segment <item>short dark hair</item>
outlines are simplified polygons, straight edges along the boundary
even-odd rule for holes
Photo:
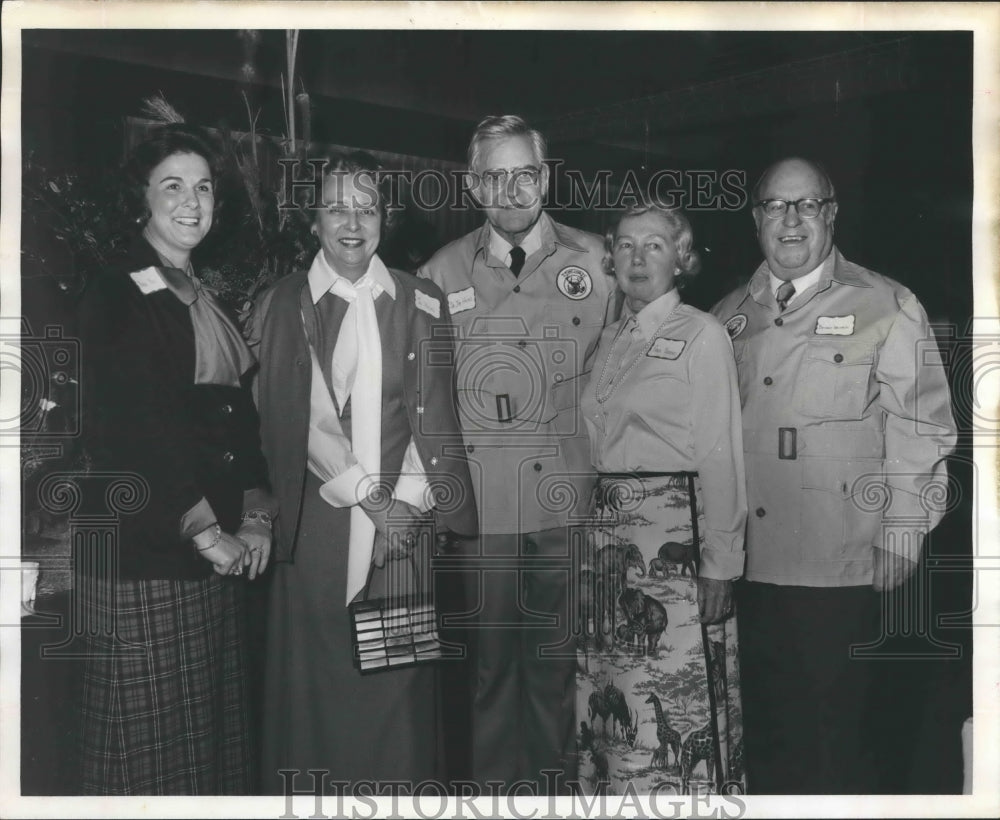
[[[384,167],[375,156],[365,151],[359,150],[346,151],[340,150],[332,150],[317,159],[322,165],[322,176],[337,174],[351,175],[361,174],[370,175],[375,190],[378,195],[377,207],[379,208],[382,234],[381,241],[384,241],[395,226],[401,207],[388,208],[386,203],[390,201],[392,180],[390,175],[383,173]],[[314,223],[324,203],[318,202],[307,208],[300,202],[298,210],[305,223],[310,226]]]
[[[202,157],[208,163],[214,188],[218,189],[224,170],[222,157],[213,140],[204,129],[186,124],[176,123],[158,127],[142,142],[134,148],[124,167],[122,191],[122,205],[126,216],[130,221],[145,222],[149,217],[146,195],[151,173],[164,160],[176,154],[194,154]],[[213,228],[217,223],[222,201],[216,189]]]
[[[701,266],[700,256],[694,247],[692,227],[688,219],[680,209],[667,206],[654,198],[628,207],[616,216],[605,235],[604,269],[608,274],[613,274],[612,250],[615,236],[621,221],[626,217],[639,216],[648,212],[658,213],[669,228],[669,238],[674,244],[678,260],[679,273],[675,277],[675,283],[678,289],[683,289],[693,277],[699,273]]]

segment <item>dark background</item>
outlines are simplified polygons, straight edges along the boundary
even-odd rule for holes
[[[473,125],[487,114],[519,113],[549,137],[549,155],[589,178],[605,169],[618,181],[630,170],[641,179],[657,169],[742,171],[751,185],[765,166],[784,155],[803,155],[823,162],[838,188],[837,244],[847,258],[896,279],[913,290],[927,309],[952,368],[956,415],[965,434],[969,432],[970,375],[964,367],[972,306],[971,237],[972,173],[972,34],[968,32],[751,32],[399,31],[302,31],[298,48],[298,79],[311,96],[312,140],[461,164]],[[285,33],[220,31],[33,30],[23,32],[22,154],[52,170],[96,169],[113,174],[127,143],[125,116],[139,114],[141,100],[159,91],[193,123],[246,131],[245,91],[251,109],[261,111],[257,130],[279,135],[283,129],[279,76],[285,69]],[[887,688],[872,742],[885,743],[886,792],[956,792],[961,790],[960,722],[971,714],[971,629],[961,626],[886,640],[894,682]],[[748,210],[689,211],[704,260],[703,272],[685,297],[704,309],[752,273],[761,259]],[[935,533],[925,563],[930,570],[963,562],[971,553],[971,489],[969,436],[950,465],[957,482],[955,508]],[[73,334],[73,301],[49,277],[23,282],[22,312],[33,325],[60,324]],[[971,607],[969,572],[930,573],[930,607],[917,617],[926,627],[933,613],[960,612]],[[602,232],[610,213],[569,210],[553,215],[568,223]],[[423,241],[433,248],[454,237],[454,224],[427,214]],[[958,658],[902,656],[942,652],[934,641],[959,645]]]

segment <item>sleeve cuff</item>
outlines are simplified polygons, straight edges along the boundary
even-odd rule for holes
[[[403,501],[418,509],[422,514],[435,507],[435,501],[428,482],[423,476],[404,474],[399,475],[394,492],[394,498]]]
[[[180,536],[186,540],[203,531],[217,522],[217,517],[207,499],[202,497],[197,503],[181,516],[180,523]]]
[[[377,486],[375,482],[359,463],[350,468],[324,484],[320,487],[319,493],[322,499],[332,506],[337,507],[350,507],[358,504]]]
[[[703,547],[701,551],[699,575],[706,578],[723,581],[739,579],[744,573],[745,552],[713,549]]]
[[[891,519],[887,522],[883,522],[881,543],[877,545],[886,551],[909,559],[914,562],[918,562],[920,557],[925,538],[930,528],[929,525],[913,526],[911,521],[907,527],[898,527],[892,526]]]
[[[252,510],[258,510],[266,512],[273,518],[277,516],[278,512],[278,506],[277,499],[265,490],[259,488],[255,488],[244,491],[242,511],[245,512]]]

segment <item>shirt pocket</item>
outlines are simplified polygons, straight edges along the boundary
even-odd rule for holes
[[[544,311],[540,336],[549,344],[551,352],[559,350],[565,351],[565,358],[552,360],[553,365],[567,375],[576,374],[583,369],[590,353],[595,348],[602,329],[604,316],[603,307],[598,309],[597,301],[587,300],[574,304],[567,299],[567,304],[547,304]]]
[[[856,420],[863,418],[867,406],[872,371],[875,360],[874,349],[870,344],[850,341],[812,341],[807,343],[800,375],[795,386],[794,407],[805,417],[821,419]]]

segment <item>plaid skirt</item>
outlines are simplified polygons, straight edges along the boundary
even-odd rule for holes
[[[82,709],[82,790],[84,794],[121,795],[226,795],[250,793],[254,772],[244,649],[243,588],[240,580],[213,576],[199,581],[153,580],[109,582],[77,577],[83,616],[89,620]]]

